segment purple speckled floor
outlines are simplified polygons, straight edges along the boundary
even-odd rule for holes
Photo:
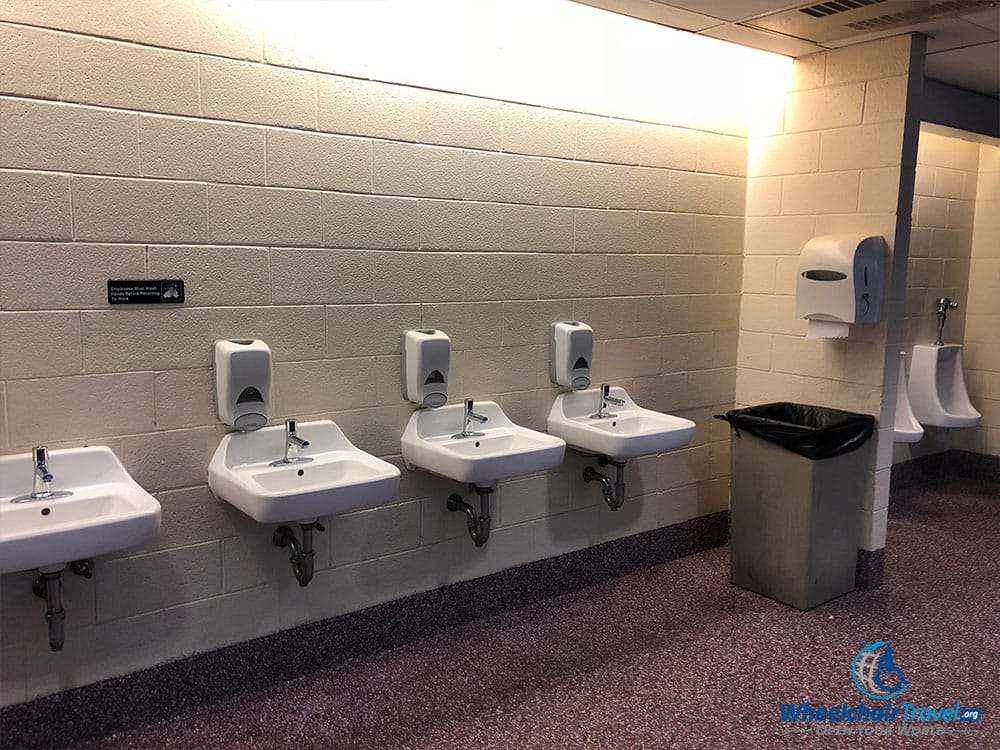
[[[893,493],[883,587],[848,595],[805,614],[729,585],[726,546],[649,568],[463,626],[263,690],[247,693],[157,724],[90,742],[87,748],[503,748],[633,748],[904,747],[1000,747],[996,714],[1000,709],[1000,585],[995,562],[1000,536],[1000,492],[996,483],[953,479]],[[857,703],[861,696],[850,680],[851,659],[863,644],[876,639],[889,640],[912,688],[902,698],[924,705],[962,704],[982,707],[984,720],[961,734],[936,738],[824,737],[782,730],[778,703],[809,700],[815,705]]]

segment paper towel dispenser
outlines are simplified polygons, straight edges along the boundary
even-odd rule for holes
[[[886,245],[883,236],[825,235],[811,238],[804,247],[799,260],[796,290],[796,315],[809,321],[808,338],[828,337],[841,338],[847,336],[851,323],[874,323],[880,320],[882,310]]]

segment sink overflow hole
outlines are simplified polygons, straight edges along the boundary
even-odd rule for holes
[[[480,442],[476,440],[475,447],[480,447]]]
[[[617,424],[617,422],[613,421],[612,423],[612,427],[616,426]]]
[[[52,509],[48,508],[44,508],[42,509],[41,510],[41,515],[46,516],[50,514]]]
[[[299,469],[297,472],[298,477],[299,476],[303,476],[304,475],[304,471],[303,469]]]

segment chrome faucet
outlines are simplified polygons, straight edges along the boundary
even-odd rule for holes
[[[48,468],[48,450],[46,446],[37,446],[32,449],[33,477],[33,488],[31,493],[12,498],[11,503],[23,503],[39,499],[54,499],[67,497],[73,495],[72,491],[51,491],[51,484],[55,478]]]
[[[271,462],[269,466],[283,466],[292,464],[305,463],[313,461],[311,457],[297,455],[297,450],[309,447],[310,442],[297,436],[296,432],[297,428],[296,420],[288,418],[285,422],[285,430],[284,453],[283,458]],[[290,455],[293,448],[296,450],[296,455]]]
[[[488,417],[478,414],[473,411],[474,403],[472,399],[465,399],[465,405],[463,429],[461,433],[454,434],[451,438],[458,439],[473,437],[481,437],[485,435],[485,432],[474,431],[472,428],[472,423],[484,424],[488,421]]]
[[[51,483],[54,479],[53,475],[49,472],[47,465],[48,461],[48,451],[46,446],[37,446],[32,449],[34,468],[32,498],[38,498],[45,497],[51,493]]]
[[[938,337],[935,343],[936,346],[943,346],[943,330],[945,323],[948,310],[957,309],[959,304],[946,297],[942,297],[937,300]]]
[[[609,403],[619,406],[625,406],[625,400],[610,396],[610,384],[605,384],[600,385],[600,394],[599,407],[597,412],[590,417],[593,419],[600,419],[617,416],[607,411],[607,407]]]

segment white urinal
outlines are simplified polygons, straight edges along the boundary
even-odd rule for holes
[[[894,426],[894,442],[912,443],[917,442],[923,437],[924,431],[913,412],[908,394],[906,380],[906,357],[905,352],[900,352],[900,359],[898,376],[897,397]]]
[[[980,423],[981,415],[970,402],[964,378],[962,345],[951,344],[947,345],[914,345],[909,381],[909,396],[913,412],[919,422],[926,426],[955,427],[975,427]]]

